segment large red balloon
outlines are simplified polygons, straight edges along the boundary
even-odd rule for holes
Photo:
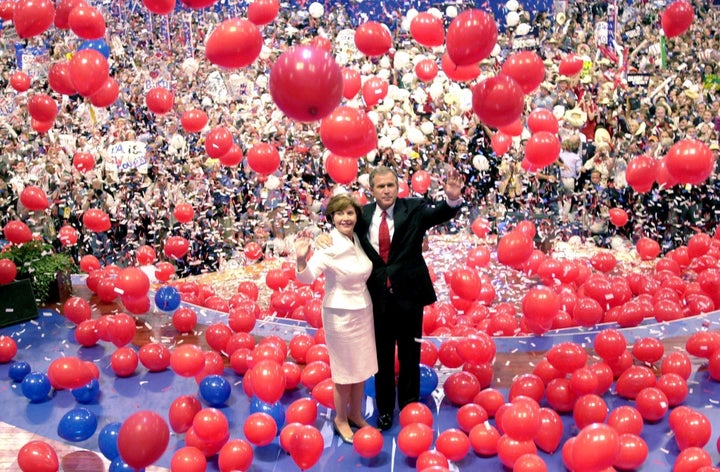
[[[603,470],[612,466],[620,450],[619,434],[611,427],[605,424],[596,423],[588,426],[582,429],[576,438],[572,453],[572,459],[574,470]]]
[[[62,61],[52,64],[48,73],[48,82],[52,90],[60,94],[70,96],[76,94],[77,90],[72,81],[70,73],[70,61]]]
[[[564,76],[571,77],[580,73],[582,70],[584,63],[583,59],[579,56],[571,53],[563,57],[560,62],[559,67],[559,73]]]
[[[240,18],[232,18],[222,22],[212,31],[207,40],[205,50],[206,58],[213,64],[228,68],[238,68],[247,66],[254,62],[262,48],[262,36],[257,26],[250,21]]]
[[[356,46],[359,51],[368,56],[373,57],[380,56],[386,53],[392,45],[392,38],[389,30],[384,24],[374,21],[367,21],[357,27],[354,37],[354,41]]]
[[[689,29],[694,19],[694,11],[693,7],[690,3],[683,0],[677,0],[669,5],[663,12],[661,16],[661,23],[663,31],[668,38],[675,37],[681,35]]]
[[[680,183],[697,185],[703,183],[712,174],[715,164],[715,160],[709,146],[701,141],[694,139],[684,139],[671,146],[665,158],[665,164],[670,175]]]
[[[111,227],[110,219],[108,214],[102,210],[97,208],[92,208],[85,211],[82,218],[84,226],[88,228],[90,231],[97,232],[103,232],[108,231]]]
[[[432,47],[440,46],[444,43],[445,37],[444,27],[441,19],[428,12],[420,12],[410,21],[410,33],[414,40],[423,46]]]
[[[28,102],[28,111],[32,118],[36,119],[36,120],[45,122],[54,120],[58,112],[58,106],[54,99],[46,94],[42,93],[40,94],[36,94],[31,97]]]
[[[76,244],[79,237],[79,233],[74,227],[67,225],[63,225],[58,232],[58,238],[63,246],[70,246]]]
[[[10,283],[14,281],[17,275],[17,268],[16,264],[12,261],[8,259],[0,259],[0,285],[5,285]]]
[[[212,158],[219,158],[230,150],[234,141],[231,133],[225,126],[217,126],[210,130],[205,137],[205,152]]]
[[[247,163],[251,169],[261,175],[269,175],[273,173],[279,168],[281,160],[277,149],[273,146],[267,143],[257,143],[247,151]]]
[[[344,157],[333,154],[330,154],[327,158],[325,164],[326,170],[334,182],[345,185],[352,183],[356,179],[358,172],[358,159],[351,157]]]
[[[25,186],[20,194],[20,201],[28,210],[35,211],[41,211],[47,209],[49,206],[49,201],[44,191],[39,187],[32,185]]]
[[[163,250],[164,254],[168,257],[176,259],[180,259],[188,252],[189,248],[189,243],[187,239],[181,236],[171,236],[166,239]]]
[[[503,264],[513,267],[523,264],[531,255],[534,248],[533,241],[520,231],[512,231],[503,236],[498,243],[497,252],[498,261]]]
[[[95,106],[101,108],[105,108],[113,104],[117,99],[119,95],[119,87],[117,81],[112,77],[108,77],[108,78],[100,89],[90,97],[91,103]]]
[[[153,13],[162,15],[166,15],[175,10],[176,0],[142,0],[143,3],[148,10]]]
[[[191,132],[199,132],[204,128],[208,121],[208,117],[206,113],[202,110],[198,109],[191,109],[186,111],[185,111],[181,117],[181,124],[184,130]]]
[[[76,357],[67,356],[56,359],[52,361],[48,368],[48,376],[53,384],[56,388],[69,389],[74,389],[82,387],[88,384],[94,377],[93,373],[83,361]]]
[[[233,143],[228,151],[224,154],[218,158],[221,164],[228,167],[237,166],[241,162],[244,157],[242,149],[237,143]]]
[[[366,107],[372,107],[379,103],[387,95],[388,89],[388,81],[379,77],[375,76],[367,79],[362,86],[362,94]]]
[[[174,107],[174,94],[168,89],[161,87],[154,87],[147,92],[145,100],[148,109],[157,114],[164,114],[169,112]]]
[[[349,100],[355,97],[359,91],[361,87],[361,77],[359,72],[352,68],[348,67],[344,67],[342,70],[343,82],[343,97]]]
[[[540,56],[535,51],[522,51],[515,53],[508,57],[501,69],[501,73],[509,76],[516,80],[525,94],[531,93],[541,84],[545,77],[545,66]]]
[[[270,93],[275,103],[288,117],[303,122],[310,122],[322,119],[332,112],[341,102],[343,91],[343,75],[340,67],[336,62],[332,54],[324,50],[309,46],[302,46],[294,47],[282,53],[277,59],[270,70],[269,85]]]
[[[311,425],[303,425],[298,427],[290,439],[289,450],[292,459],[301,470],[305,470],[310,468],[316,464],[323,452],[324,444],[322,435],[318,429]]]
[[[194,208],[189,203],[185,202],[180,202],[175,205],[173,212],[173,216],[181,223],[187,223],[193,220],[194,214]]]
[[[247,16],[252,23],[258,26],[268,24],[275,20],[279,12],[280,6],[279,0],[256,0],[248,6]]]
[[[657,173],[657,161],[649,155],[640,155],[630,160],[626,170],[626,179],[628,184],[638,193],[645,193],[649,191],[655,181]]]
[[[320,134],[321,140],[327,149],[338,155],[348,157],[362,157],[377,147],[377,133],[374,125],[365,112],[356,108],[345,106],[339,106],[329,116],[322,120],[320,128]]]
[[[11,220],[4,226],[3,231],[5,239],[15,244],[20,244],[32,240],[32,234],[28,226],[23,222],[16,220]]]
[[[531,163],[539,168],[547,166],[553,163],[558,157],[561,150],[561,145],[558,136],[547,131],[539,131],[530,137],[526,144],[525,151],[525,158]]]
[[[454,81],[465,82],[473,80],[480,75],[480,68],[478,63],[461,66],[455,64],[447,52],[442,57],[441,62],[441,66],[447,77]]]
[[[56,451],[51,445],[46,442],[38,440],[34,440],[24,444],[18,453],[17,460],[21,471],[26,472],[55,472],[59,470],[59,460]]]
[[[559,124],[557,119],[550,110],[543,108],[538,108],[533,110],[528,117],[527,124],[530,131],[532,134],[542,131],[546,131],[557,135],[559,128]]]
[[[435,79],[439,70],[438,66],[435,60],[429,59],[424,59],[417,63],[414,70],[417,76],[421,81],[426,82],[430,82]]]
[[[497,42],[498,32],[493,16],[479,9],[468,9],[457,15],[452,21],[448,29],[446,41],[446,50],[453,62],[460,67],[475,64],[488,57]]]
[[[56,9],[54,19],[54,24],[57,28],[62,29],[69,29],[69,16],[70,12],[78,6],[86,5],[86,0],[59,0],[56,5]]]
[[[40,34],[46,31],[53,23],[55,12],[55,8],[53,2],[49,0],[27,0],[16,3],[13,13],[12,21],[18,35],[22,38],[29,38]]]
[[[123,460],[132,467],[139,469],[149,466],[159,459],[165,451],[169,442],[169,428],[162,416],[152,411],[143,410],[133,414],[126,419],[121,426],[118,433],[118,450]]]
[[[75,53],[70,60],[69,66],[69,70],[71,82],[77,93],[85,97],[90,97],[99,90],[105,83],[109,75],[109,66],[106,58],[99,52],[93,49],[84,49]]]
[[[497,128],[511,124],[521,116],[524,105],[524,96],[522,88],[513,78],[506,75],[499,75],[484,80],[473,87],[472,92],[472,103],[473,109],[480,119],[488,126]]]
[[[80,5],[71,10],[68,16],[68,24],[71,30],[79,37],[88,40],[99,39],[105,37],[106,26],[105,21],[100,11],[94,7],[86,4]]]
[[[23,92],[27,91],[30,87],[31,82],[30,78],[28,74],[22,71],[16,71],[11,75],[10,79],[10,83],[13,89],[18,92]]]
[[[623,227],[628,221],[628,216],[626,212],[621,208],[613,208],[609,210],[609,217],[612,224],[617,227]]]

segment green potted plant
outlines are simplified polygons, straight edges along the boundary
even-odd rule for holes
[[[12,260],[17,267],[17,279],[30,279],[37,304],[43,306],[61,301],[68,296],[71,288],[70,275],[78,272],[78,268],[71,256],[65,253],[56,252],[52,245],[40,240],[35,240],[17,245],[9,245],[0,252],[0,258]]]

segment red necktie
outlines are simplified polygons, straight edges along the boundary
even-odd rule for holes
[[[379,227],[379,254],[383,261],[387,263],[389,257],[389,253],[391,240],[390,236],[389,227],[386,219],[387,215],[386,211],[382,211],[381,221]]]

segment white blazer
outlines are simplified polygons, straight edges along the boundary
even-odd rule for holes
[[[308,284],[321,274],[325,273],[325,294],[322,306],[329,308],[352,309],[361,309],[371,305],[371,299],[366,286],[366,282],[372,270],[372,263],[365,254],[360,244],[357,236],[353,233],[353,241],[340,233],[336,228],[330,232],[333,244],[328,248],[320,249],[313,253],[304,270],[295,274],[300,282]]]

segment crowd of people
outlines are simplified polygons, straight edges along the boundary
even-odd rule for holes
[[[521,218],[538,222],[539,238],[555,239],[578,235],[608,246],[612,236],[654,238],[666,249],[685,242],[694,232],[715,230],[720,198],[716,171],[703,185],[665,187],[657,184],[647,193],[636,192],[625,180],[625,170],[630,159],[643,153],[659,159],[679,140],[690,137],[705,142],[717,156],[720,127],[720,71],[716,70],[720,54],[720,10],[695,0],[695,19],[687,33],[661,43],[660,7],[651,2],[618,2],[617,40],[612,50],[596,46],[594,25],[607,20],[607,1],[571,2],[563,13],[516,10],[517,23],[497,17],[501,32],[492,56],[480,63],[481,78],[496,75],[507,56],[523,48],[535,50],[545,61],[547,75],[538,90],[526,96],[526,113],[545,107],[558,118],[563,151],[557,162],[536,172],[521,167],[527,131],[515,137],[507,154],[494,153],[491,138],[495,132],[479,121],[468,98],[471,85],[448,80],[442,73],[431,84],[420,81],[412,71],[419,57],[441,59],[442,49],[417,45],[408,29],[408,12],[388,11],[382,20],[393,28],[393,50],[379,58],[368,58],[357,52],[344,33],[357,23],[352,3],[335,2],[321,15],[311,15],[307,9],[282,8],[274,22],[261,28],[266,44],[255,63],[241,70],[222,70],[204,59],[204,39],[220,21],[244,11],[184,11],[162,18],[133,3],[105,11],[111,73],[120,86],[120,98],[107,109],[94,108],[81,96],[61,97],[50,89],[46,76],[35,74],[30,92],[15,93],[8,81],[18,65],[14,57],[16,45],[46,48],[49,63],[64,60],[76,50],[79,40],[66,30],[52,29],[38,37],[21,40],[4,24],[0,45],[3,125],[0,130],[0,225],[17,218],[28,222],[35,233],[59,246],[57,230],[68,223],[84,235],[72,250],[75,255],[93,254],[105,263],[131,264],[135,248],[148,243],[160,251],[167,235],[184,235],[191,243],[189,254],[176,262],[179,276],[219,270],[226,261],[241,259],[244,245],[253,240],[281,252],[292,247],[282,241],[304,227],[322,225],[321,210],[338,188],[324,169],[325,152],[315,123],[305,124],[288,119],[274,105],[267,86],[270,69],[277,56],[292,45],[310,42],[319,35],[331,40],[340,65],[355,67],[364,77],[378,76],[390,82],[389,98],[369,108],[360,96],[346,102],[367,109],[378,130],[379,148],[359,161],[359,179],[343,188],[361,197],[370,197],[367,176],[376,165],[387,165],[408,183],[417,170],[426,170],[434,177],[425,197],[439,197],[448,168],[458,169],[465,177],[464,208],[458,217],[435,232],[468,232],[473,219],[485,216],[500,234]],[[244,152],[258,142],[275,144],[282,157],[281,167],[272,176],[258,176],[245,162],[230,168],[206,156],[203,133],[185,133],[178,118],[189,108],[201,108],[210,116],[208,126],[226,125]],[[31,93],[43,91],[57,98],[61,109],[51,130],[40,134],[31,128],[26,105]],[[111,148],[121,142],[143,142],[146,154],[131,168],[113,167]],[[174,111],[158,116],[145,107],[145,93],[153,86],[167,86],[175,95]],[[52,204],[47,213],[27,211],[18,200],[25,185],[36,185],[45,190]],[[112,228],[97,234],[83,229],[82,216],[88,208],[99,208],[111,215]],[[559,74],[558,63],[569,52],[585,58],[583,72],[570,78]],[[72,157],[78,150],[92,153],[97,165],[90,171],[73,168]],[[172,213],[178,202],[189,202],[196,212],[192,222],[180,224]],[[631,221],[620,229],[608,223],[609,208],[625,208]],[[452,20],[450,7],[440,13],[447,25]],[[455,14],[464,6],[452,5]]]

